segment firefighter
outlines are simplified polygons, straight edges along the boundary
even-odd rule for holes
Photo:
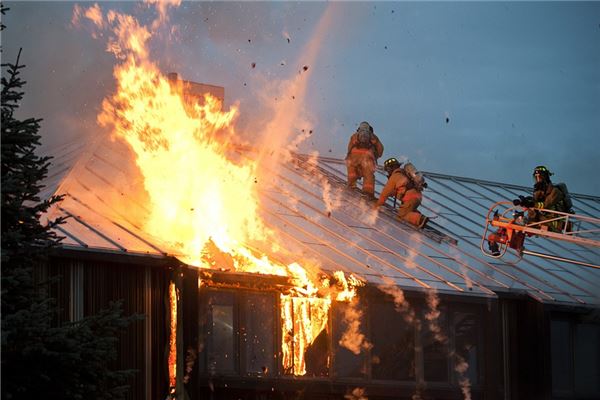
[[[529,208],[528,213],[528,219],[529,223],[548,220],[556,218],[556,214],[542,212],[537,209],[544,209],[565,212],[570,212],[566,203],[566,196],[560,188],[552,183],[550,176],[553,175],[546,166],[536,166],[533,172],[534,184],[533,191],[533,195],[528,197],[521,196],[513,201],[514,204]],[[561,220],[555,220],[544,224],[552,231],[559,232],[563,229],[563,224]]]
[[[350,137],[346,159],[348,186],[351,188],[356,188],[356,183],[359,178],[363,178],[362,192],[374,200],[375,172],[377,163],[377,159],[381,157],[383,153],[383,145],[379,139],[374,133],[372,126],[368,122],[364,121],[359,124],[357,131]]]
[[[421,214],[417,209],[420,205],[422,200],[422,192],[424,185],[417,186],[406,172],[401,168],[401,164],[396,158],[389,158],[384,163],[384,169],[388,175],[388,180],[376,204],[376,208],[382,206],[389,196],[395,196],[402,201],[398,211],[398,218],[408,222],[418,228],[423,228],[428,223],[429,218]]]

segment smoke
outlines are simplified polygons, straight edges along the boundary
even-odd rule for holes
[[[82,8],[77,4],[74,5],[72,18],[70,23],[75,27],[81,27],[82,19],[85,18],[89,20],[93,23],[99,28],[103,28],[104,24],[101,7],[96,3],[94,5],[86,9]],[[94,32],[92,37],[97,38],[97,36]]]
[[[317,169],[319,153],[315,151],[311,153],[307,162],[307,170],[310,174],[309,179],[322,189],[322,198],[325,204],[325,210],[328,216],[331,215],[332,211],[340,207],[343,196],[342,191],[337,188],[334,190],[326,177]]]
[[[423,400],[423,398],[421,396],[421,391],[419,387],[417,387],[417,391],[411,396],[411,400]]]
[[[158,12],[158,17],[152,24],[152,29],[155,30],[162,26],[165,26],[169,19],[168,11],[170,7],[177,7],[181,4],[181,0],[144,0],[144,2],[150,6],[154,6]]]
[[[473,282],[470,278],[468,274],[468,271],[462,258],[460,254],[457,249],[453,246],[449,246],[449,251],[451,255],[457,262],[460,270],[465,280],[465,284],[468,289],[472,290],[473,286]]]
[[[344,395],[344,399],[349,400],[368,400],[368,399],[365,395],[366,390],[363,388],[355,388],[348,392]]]
[[[447,345],[449,340],[448,336],[443,331],[439,319],[441,313],[439,309],[440,300],[435,290],[432,289],[427,291],[426,300],[428,310],[425,314],[425,318],[427,321],[429,330],[433,333],[435,340],[444,345]],[[449,359],[455,359],[456,364],[454,370],[459,374],[459,384],[465,400],[471,400],[470,382],[466,375],[469,365],[460,355],[453,351],[448,353]]]
[[[430,289],[426,291],[426,299],[427,309],[424,316],[427,323],[427,327],[433,334],[435,340],[444,345],[444,349],[450,340],[444,332],[440,323],[441,312],[439,308],[440,300],[435,289]],[[378,286],[379,290],[393,297],[395,308],[397,312],[401,313],[407,323],[411,324],[418,323],[415,313],[406,299],[402,290],[394,284],[390,278],[382,277],[386,284]],[[471,400],[470,382],[466,375],[469,365],[465,360],[453,351],[448,353],[449,359],[456,359],[455,370],[459,376],[459,384],[465,400]],[[413,400],[421,400],[420,388],[417,388],[417,392],[412,397]]]
[[[347,327],[346,331],[342,335],[339,344],[357,355],[361,352],[362,349],[369,350],[373,345],[369,342],[364,334],[360,332],[361,320],[364,313],[359,309],[358,298],[354,297],[344,310],[344,315],[343,320]]]
[[[362,202],[358,202],[358,209],[360,213],[360,218],[366,225],[372,226],[376,223],[378,216],[378,210],[374,207],[374,203]]]
[[[330,4],[322,15],[311,39],[300,53],[298,60],[295,64],[294,76],[285,81],[275,82],[271,85],[266,85],[262,102],[267,109],[273,110],[273,114],[269,116],[263,129],[263,137],[261,141],[259,160],[272,166],[277,160],[268,156],[274,154],[280,154],[284,149],[288,151],[292,150],[300,143],[308,138],[312,132],[310,128],[310,118],[305,115],[306,105],[309,101],[306,97],[307,88],[311,74],[311,69],[316,63],[324,36],[331,21],[334,5]],[[302,132],[290,141],[290,137],[295,132]]]
[[[197,353],[195,349],[191,347],[189,347],[186,354],[185,361],[185,374],[183,378],[183,384],[187,384],[191,376],[191,373],[197,357]]]
[[[440,325],[439,320],[441,313],[438,307],[440,302],[439,298],[436,293],[435,289],[431,289],[426,292],[426,302],[429,310],[425,314],[425,319],[427,320],[429,329],[434,335],[435,340],[440,343],[445,344],[448,342],[448,338],[446,334],[444,334]]]
[[[466,377],[466,373],[468,369],[469,365],[459,354],[453,353],[454,357],[456,360],[455,370],[458,374],[459,378],[458,382],[464,397],[464,400],[471,400],[471,385],[470,380]]]
[[[397,312],[401,313],[405,321],[409,324],[413,324],[416,319],[414,310],[406,299],[403,292],[390,278],[386,277],[382,277],[385,283],[384,285],[379,285],[378,287],[382,292],[392,296],[395,308]]]

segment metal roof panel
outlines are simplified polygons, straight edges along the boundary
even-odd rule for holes
[[[405,289],[420,290],[432,288],[444,293],[474,296],[493,296],[507,292],[526,293],[539,301],[599,306],[600,270],[547,259],[528,257],[513,265],[483,256],[479,248],[486,215],[491,204],[528,193],[530,189],[525,187],[428,172],[423,173],[429,183],[421,208],[426,215],[434,217],[429,224],[439,232],[421,232],[397,220],[390,208],[375,212],[370,204],[357,193],[346,188],[345,165],[343,160],[333,158],[292,155],[292,162],[287,161],[271,171],[274,178],[259,186],[260,212],[266,225],[280,236],[287,247],[283,254],[274,254],[269,245],[257,241],[251,245],[282,262],[292,262],[295,254],[326,272],[341,270],[354,273],[376,286],[392,283]],[[58,230],[67,246],[159,255],[164,254],[163,245],[133,222],[132,213],[146,214],[143,197],[139,195],[141,182],[133,178],[135,169],[128,149],[118,142],[100,142],[95,148],[91,148],[63,181],[58,191],[67,195],[62,204],[53,208],[48,216],[73,215]],[[527,245],[538,252],[549,252],[600,264],[600,249],[569,243],[561,243],[543,238],[532,238]],[[600,197],[572,194],[577,213],[594,216],[600,215]],[[380,191],[387,177],[378,170],[376,190]],[[254,153],[238,150],[240,157],[252,158]]]

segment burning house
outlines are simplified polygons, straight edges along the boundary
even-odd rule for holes
[[[65,240],[45,268],[46,275],[62,277],[53,294],[62,306],[64,320],[75,321],[106,306],[109,301],[123,299],[125,312],[145,315],[120,340],[119,367],[138,371],[131,383],[131,399],[572,399],[600,397],[600,270],[582,264],[600,265],[600,249],[575,243],[562,243],[539,237],[530,243],[536,250],[582,261],[573,265],[555,259],[525,258],[517,263],[487,258],[480,252],[481,234],[489,205],[499,200],[510,200],[531,190],[520,186],[424,172],[428,184],[421,209],[432,218],[429,229],[420,232],[396,220],[390,205],[379,213],[359,194],[346,189],[344,160],[276,151],[266,143],[259,146],[241,146],[232,126],[237,109],[222,110],[224,89],[180,80],[175,74],[165,77],[149,59],[144,44],[151,34],[131,20],[109,11],[105,22],[96,4],[84,14],[99,28],[120,21],[125,28],[114,31],[121,41],[107,46],[123,62],[115,67],[116,93],[104,100],[98,122],[111,136],[100,137],[78,156],[78,163],[53,187],[66,198],[49,211],[47,218],[68,217],[65,223],[54,228]],[[600,197],[572,194],[575,211],[583,216],[600,213]],[[379,170],[375,190],[380,193],[385,177]]]
[[[95,141],[55,190],[67,197],[50,211],[48,217],[67,216],[66,223],[55,228],[65,240],[46,268],[46,274],[62,277],[54,294],[64,308],[63,319],[73,321],[99,310],[111,300],[124,299],[125,312],[144,314],[144,320],[131,327],[121,339],[119,366],[137,370],[130,394],[131,399],[185,398],[234,399],[503,399],[598,398],[600,394],[600,270],[550,259],[526,258],[515,264],[483,257],[480,248],[482,226],[488,206],[499,199],[512,199],[530,188],[425,172],[429,186],[424,193],[423,211],[434,218],[428,231],[418,231],[396,220],[390,206],[377,214],[359,194],[345,188],[344,160],[291,153],[259,170],[254,163],[263,155],[259,149],[234,145],[227,129],[232,115],[222,111],[223,89],[193,84],[170,74],[169,79],[150,79],[167,114],[151,113],[157,120],[140,119],[135,110],[157,105],[148,99],[150,87],[121,88],[120,94],[106,104],[98,121],[112,127],[113,137]],[[537,237],[531,244],[537,250],[599,264],[599,249]],[[600,209],[600,197],[572,194],[576,213],[594,216]],[[185,114],[164,98],[194,91],[204,94]],[[170,126],[172,137],[157,132],[156,125]],[[386,177],[378,171],[376,191],[380,191]],[[189,114],[197,116],[190,126],[181,125]],[[117,97],[129,90],[129,101]]]

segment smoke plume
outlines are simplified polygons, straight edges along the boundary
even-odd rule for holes
[[[369,350],[373,345],[368,341],[366,337],[360,330],[363,313],[359,308],[357,296],[347,305],[344,311],[344,322],[347,326],[347,328],[340,339],[339,344],[357,355],[361,352],[362,349]]]

